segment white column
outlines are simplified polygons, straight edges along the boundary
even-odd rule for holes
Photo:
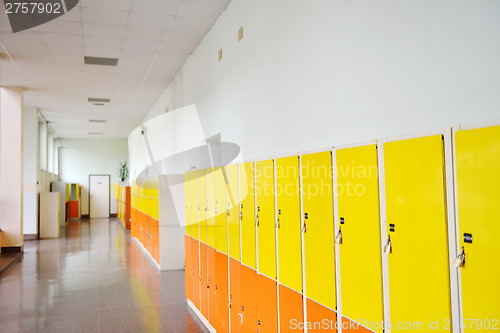
[[[2,247],[23,247],[22,216],[22,197],[23,177],[22,173],[23,169],[22,156],[22,127],[23,93],[21,88],[1,87],[0,90],[0,227],[2,230]]]
[[[38,197],[37,190],[38,158],[38,131],[39,127],[38,122],[38,110],[35,108],[25,108],[23,111],[23,184],[23,234],[32,236],[38,234]]]

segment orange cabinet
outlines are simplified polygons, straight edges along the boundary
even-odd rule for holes
[[[278,330],[278,321],[277,298],[277,282],[263,275],[258,274],[257,277],[257,316],[258,332],[263,333],[276,333]]]
[[[303,314],[303,303],[302,294],[299,293],[283,285],[279,285],[279,298],[280,326],[280,333],[304,332],[303,325],[304,321]]]
[[[207,280],[208,302],[208,316],[206,317],[213,326],[213,325],[216,320],[216,314],[217,310],[216,303],[216,278],[215,255],[216,251],[213,247],[207,246]]]
[[[328,332],[333,333],[337,332],[337,317],[336,312],[326,307],[325,307],[314,301],[306,298],[307,317],[308,333],[324,333]],[[345,332],[345,330],[342,331]]]
[[[208,289],[207,254],[207,245],[200,242],[200,267],[199,265],[200,272],[199,276],[200,276],[199,282],[200,288],[200,307],[198,307],[204,317],[208,319],[208,312],[209,314],[208,305]]]
[[[199,258],[200,244],[197,240],[193,239],[191,243],[192,246],[191,250],[192,262],[192,270],[193,274],[192,285],[192,293],[193,297],[192,301],[197,308],[200,309],[200,276],[199,263],[200,265]]]
[[[257,331],[256,330],[258,326],[257,315],[257,274],[255,270],[245,265],[241,265],[241,276],[240,274],[241,282],[241,305],[238,312],[241,317],[240,320],[240,332],[244,333]]]
[[[219,332],[228,332],[229,326],[229,318],[228,295],[228,256],[221,252],[215,252],[215,290],[213,290],[215,301],[215,320],[213,323],[214,328]]]
[[[241,292],[241,263],[233,258],[229,258],[229,276],[230,280],[229,287],[230,285],[229,294],[229,301],[230,321],[231,325],[230,330],[231,333],[240,333],[244,332],[241,330],[242,322],[241,305],[242,307]]]
[[[185,265],[184,263],[185,271],[185,295],[188,300],[193,301],[193,258],[192,251],[193,245],[192,247],[193,239],[189,236],[185,235],[184,239],[185,251]]]

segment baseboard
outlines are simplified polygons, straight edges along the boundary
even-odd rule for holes
[[[23,236],[25,241],[29,241],[36,240],[38,239],[38,235],[36,234],[24,234]]]
[[[88,214],[82,214],[80,218],[83,219],[90,219],[90,215]]]
[[[11,246],[9,247],[2,247],[1,250],[2,253],[14,253],[23,252],[23,246]]]
[[[117,214],[110,214],[110,217],[114,217],[113,218],[117,217]]]
[[[196,307],[193,302],[188,299],[187,298],[187,303],[191,310],[195,313],[198,318],[209,331],[209,332],[214,333],[216,333],[216,330]]]

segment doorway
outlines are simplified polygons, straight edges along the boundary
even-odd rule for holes
[[[110,175],[89,175],[89,210],[90,218],[109,218],[110,212]]]

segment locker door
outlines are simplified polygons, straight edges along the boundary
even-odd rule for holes
[[[229,258],[229,271],[230,281],[229,300],[230,304],[229,308],[230,312],[230,321],[231,325],[230,330],[231,333],[243,333],[241,320],[242,320],[241,315],[242,297],[241,293],[243,292],[241,286],[241,263],[233,258]],[[249,288],[245,284],[244,288]]]
[[[241,333],[251,332],[255,332],[258,327],[257,314],[257,299],[258,295],[257,288],[257,274],[255,270],[244,265],[241,265],[241,306],[239,310],[241,327]]]
[[[337,319],[336,312],[316,302],[306,298],[307,316],[307,322],[311,323],[310,327],[308,327],[308,333],[333,333],[337,332]],[[345,327],[342,332],[346,332]]]
[[[192,173],[191,171],[187,171],[184,175],[185,200],[186,228],[185,226],[186,234],[192,236],[192,208],[191,210],[192,202],[191,183],[192,177]]]
[[[299,172],[299,156],[291,156],[293,157],[280,158],[276,160],[276,169],[277,201],[278,213],[277,220],[278,236],[278,244],[279,282],[289,287],[298,292],[302,293],[302,253],[301,230],[300,207]]]
[[[206,175],[208,170],[198,170],[198,184],[199,194],[198,207],[199,229],[199,240],[202,242],[207,243],[207,215],[208,209],[206,191],[206,185],[207,179]]]
[[[256,161],[256,190],[257,212],[258,248],[258,271],[267,276],[276,279],[276,240],[274,196],[274,167],[273,160]]]
[[[187,299],[193,301],[193,261],[192,250],[193,246],[192,244],[194,240],[186,234],[184,238],[185,242],[185,295]]]
[[[398,322],[413,326],[413,331],[422,331],[418,324],[437,320],[441,323],[445,323],[451,319],[449,277],[444,165],[443,136],[438,135],[427,137],[384,143],[387,227],[392,245],[392,252],[388,254],[391,321],[393,325],[392,332],[408,331],[408,328],[398,328]],[[442,324],[432,332],[450,332],[449,326]]]
[[[192,259],[192,266],[193,266],[192,270],[193,274],[192,287],[193,302],[197,309],[201,310],[200,295],[200,255],[199,250],[200,243],[196,240],[192,240],[192,247],[191,251]]]
[[[285,333],[304,332],[302,325],[304,323],[303,308],[303,303],[302,294],[299,293],[283,285],[279,285],[279,301],[280,323],[280,333]]]
[[[214,323],[214,328],[219,332],[229,332],[229,319],[228,286],[228,257],[225,253],[217,252],[215,254],[215,288],[214,295],[215,293],[216,318]]]
[[[277,298],[277,282],[261,274],[257,274],[257,322],[259,333],[274,333],[278,332],[278,321]]]
[[[224,253],[228,254],[227,235],[227,211],[226,192],[227,192],[225,168],[223,167],[215,168],[214,174],[215,188],[215,217],[216,239],[216,246],[217,250]]]
[[[239,260],[241,259],[240,250],[240,221],[239,214],[240,210],[239,191],[239,165],[236,164],[226,166],[226,172],[228,181],[227,196],[227,201],[226,203],[228,211],[227,219],[229,238],[228,236],[229,242],[228,246],[229,248],[229,253],[232,258]]]
[[[191,233],[194,239],[199,239],[199,220],[198,216],[199,208],[198,210],[199,196],[198,190],[199,175],[200,171],[196,170],[192,171],[191,178],[191,185],[190,189],[191,193],[191,214],[190,219],[192,224],[191,227]],[[158,208],[159,210],[159,205]]]
[[[210,168],[212,169],[207,169],[206,180],[206,187],[207,209],[207,244],[212,247],[216,249],[216,207],[215,203],[216,199],[216,195],[215,190],[216,190],[215,175],[215,168]]]
[[[208,285],[207,283],[208,299],[208,317],[206,317],[213,326],[217,319],[217,312],[216,293],[217,295],[216,286],[216,271],[215,256],[216,252],[215,248],[208,246],[207,249],[207,279]]]
[[[383,323],[383,310],[382,271],[380,228],[377,149],[376,145],[365,146],[336,150],[336,161],[338,197],[339,224],[342,234],[342,242],[340,246],[340,273],[341,279],[342,313],[351,319],[360,319],[373,323]],[[380,327],[375,332],[382,332],[384,328]],[[365,278],[370,275],[370,279]]]
[[[240,217],[241,221],[242,245],[241,253],[242,257],[242,263],[248,265],[249,267],[256,268],[256,233],[255,218],[256,214],[255,203],[255,196],[254,165],[253,161],[241,165],[240,172],[240,190],[241,194]]]
[[[335,287],[336,283],[335,270],[333,215],[332,163],[331,151],[323,152],[305,155],[301,156],[302,184],[302,194],[305,226],[304,230],[306,296],[332,309],[336,309],[336,298]]]
[[[209,318],[208,299],[209,294],[208,283],[208,275],[207,268],[208,270],[207,259],[207,251],[208,247],[205,243],[200,243],[200,264],[199,268],[200,274],[199,273],[200,279],[200,284],[199,282],[200,288],[200,307],[199,309],[203,316],[207,319]]]
[[[500,126],[459,131],[456,134],[456,164],[458,216],[460,247],[465,249],[466,259],[465,265],[460,268],[462,285],[463,322],[464,332],[483,332],[500,327],[500,269],[495,259],[500,258],[499,240],[500,236],[500,134]]]

